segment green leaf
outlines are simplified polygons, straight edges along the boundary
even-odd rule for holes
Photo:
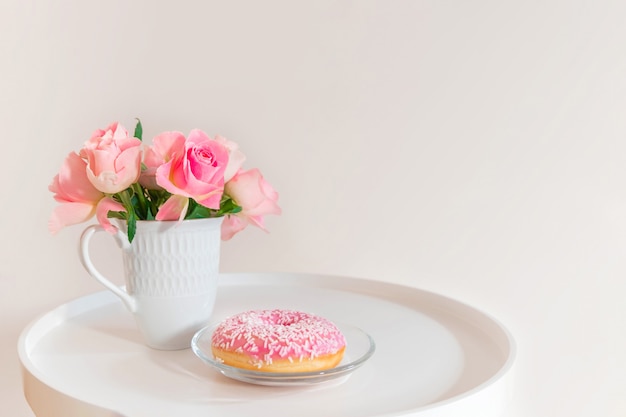
[[[143,128],[140,119],[137,118],[137,123],[135,127],[134,133],[134,137],[138,138],[138,139],[142,140]]]
[[[137,219],[134,213],[134,211],[130,211],[129,214],[127,221],[127,233],[129,241],[129,243],[133,243],[132,242],[136,233],[136,223]]]
[[[132,188],[129,188],[117,194],[119,196],[120,200],[126,211],[127,231],[128,239],[131,244],[135,235],[136,229],[136,225],[137,217],[136,213],[134,209],[133,199],[134,197]]]
[[[220,215],[230,214],[234,214],[238,213],[242,210],[241,206],[237,205],[231,198],[227,198],[222,200],[220,209],[218,213]]]
[[[196,203],[192,200],[190,202],[190,206],[187,215],[184,217],[187,219],[195,219],[215,217],[214,211],[206,207]]]

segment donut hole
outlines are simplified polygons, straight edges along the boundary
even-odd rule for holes
[[[272,324],[280,326],[291,326],[301,321],[298,318],[293,315],[289,314],[276,314],[271,320]]]

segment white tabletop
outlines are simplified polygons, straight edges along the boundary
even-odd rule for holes
[[[261,410],[272,416],[392,416],[405,415],[436,416],[469,415],[498,416],[506,405],[515,355],[513,339],[500,323],[476,309],[450,299],[417,289],[379,282],[332,276],[296,274],[225,274],[220,277],[218,300],[212,322],[248,309],[267,308],[287,308],[307,311],[362,328],[374,338],[377,352],[348,378],[308,387],[264,387],[231,380],[201,362],[190,349],[170,352],[150,349],[143,344],[132,317],[110,292],[101,292],[77,299],[50,312],[35,321],[23,332],[19,342],[20,359],[24,370],[24,390],[26,398],[37,416],[122,416],[131,417],[248,415]]]

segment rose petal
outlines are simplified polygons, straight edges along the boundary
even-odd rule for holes
[[[164,132],[153,138],[153,146],[149,147],[146,151],[144,159],[144,163],[149,167],[156,168],[166,162],[170,161],[175,155],[184,153],[185,139],[183,134],[179,132]]]
[[[101,200],[98,204],[96,211],[96,217],[100,225],[109,233],[114,234],[117,232],[117,228],[109,221],[108,215],[109,211],[120,212],[126,212],[126,210],[122,204],[112,199],[113,198],[106,197]]]
[[[57,233],[61,229],[66,226],[72,225],[84,222],[91,218],[94,214],[96,210],[96,205],[87,203],[75,202],[67,202],[59,205],[54,209],[52,214],[49,219],[48,224],[49,231],[53,234]]]
[[[229,240],[237,233],[242,230],[246,228],[247,224],[244,220],[237,216],[233,215],[227,215],[224,219],[221,226],[221,240]]]
[[[76,202],[89,203],[95,205],[102,197],[102,193],[93,186],[89,180],[86,173],[87,165],[85,161],[76,153],[70,153],[66,158],[57,176],[55,176],[49,187],[50,191],[56,194],[54,197],[58,202]]]
[[[182,221],[184,218],[187,212],[189,204],[189,198],[183,196],[177,195],[172,195],[159,209],[155,218],[156,220],[160,221],[171,220],[175,220]]]
[[[228,151],[229,155],[228,164],[224,173],[224,181],[226,182],[233,178],[233,177],[241,168],[243,164],[247,157],[239,150],[239,146],[234,142],[227,139],[217,134],[214,140],[226,147]]]

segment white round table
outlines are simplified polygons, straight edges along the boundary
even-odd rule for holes
[[[376,353],[347,378],[304,387],[270,387],[250,384],[230,379],[205,364],[188,349],[177,351],[156,351],[145,346],[130,314],[112,293],[105,291],[79,298],[50,311],[30,324],[21,334],[18,349],[22,367],[25,396],[37,417],[98,417],[245,416],[260,412],[274,417],[289,416],[361,417],[404,416],[437,417],[466,415],[499,416],[506,406],[510,392],[515,352],[514,339],[499,322],[476,309],[448,298],[414,288],[375,281],[327,275],[258,273],[254,274],[221,274],[213,322],[245,310],[265,308],[286,308],[307,311],[364,329],[376,342]]]

